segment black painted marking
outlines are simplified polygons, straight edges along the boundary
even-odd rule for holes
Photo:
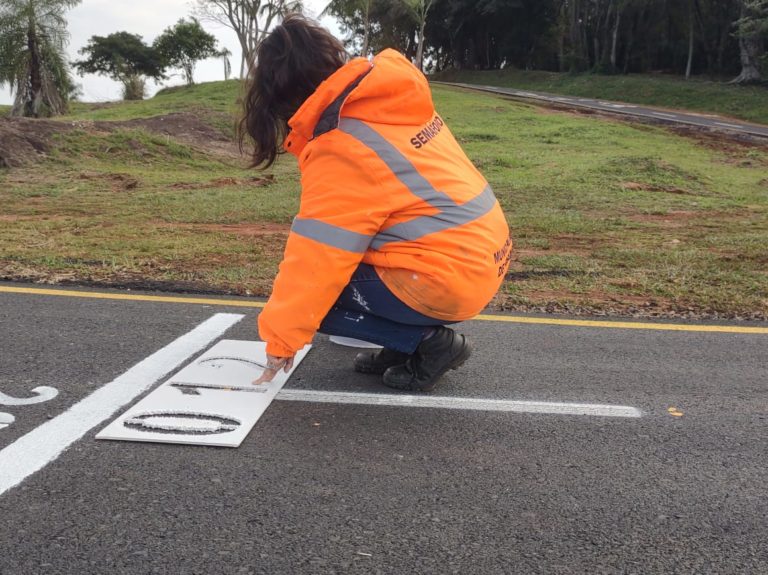
[[[184,395],[201,395],[196,389],[208,389],[222,391],[246,392],[257,393],[265,393],[268,388],[259,386],[245,387],[210,384],[205,384],[181,382],[170,382],[170,386],[180,390]]]
[[[245,358],[226,356],[220,357],[213,357],[204,359],[197,362],[201,365],[214,362],[221,361],[231,361],[243,363],[256,367],[262,370],[266,370],[267,366],[257,361]],[[220,367],[220,365],[212,365],[212,367]]]
[[[241,425],[240,421],[234,418],[211,414],[183,411],[157,411],[135,415],[123,422],[124,427],[144,432],[157,433],[173,435],[210,435],[230,432],[235,430]],[[197,422],[215,422],[219,424],[218,428],[213,429],[197,428],[183,425],[175,426],[152,422],[150,418],[172,418],[185,421],[187,425]]]

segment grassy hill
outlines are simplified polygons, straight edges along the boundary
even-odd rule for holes
[[[660,128],[556,112],[491,96],[438,87],[434,90],[436,106],[477,167],[488,177],[509,219],[518,256],[495,304],[498,308],[607,314],[679,316],[768,317],[768,262],[763,242],[768,232],[768,149],[707,136],[684,137]],[[71,115],[56,122],[0,122],[0,130],[19,138],[36,134],[26,161],[0,173],[0,278],[57,283],[83,283],[267,296],[299,198],[299,175],[292,157],[284,157],[267,173],[250,171],[236,150],[231,134],[239,83],[221,82],[166,91],[145,102],[74,106]]]
[[[183,111],[234,114],[236,110],[236,103],[241,93],[241,83],[237,80],[198,84],[191,87],[181,86],[161,90],[153,97],[147,100],[92,104],[76,102],[72,104],[70,113],[67,118],[97,120],[127,120]]]
[[[768,125],[768,86],[741,86],[701,79],[685,80],[677,76],[657,75],[616,75],[612,76],[587,74],[576,75],[537,71],[526,71],[514,69],[491,71],[453,71],[440,74],[435,78],[443,81],[490,85],[551,93],[555,94],[608,100],[661,107],[713,113]]]

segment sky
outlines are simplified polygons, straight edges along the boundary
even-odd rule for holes
[[[190,16],[194,5],[193,0],[83,0],[81,4],[67,12],[68,29],[70,33],[68,52],[71,60],[81,59],[78,50],[87,44],[91,35],[105,36],[117,31],[125,31],[141,35],[146,43],[150,43],[167,28],[173,25],[181,18]],[[119,100],[121,96],[121,84],[102,76],[88,75],[81,77],[75,74],[75,81],[82,86],[82,100],[88,102]],[[219,40],[219,48],[226,47],[234,54],[231,58],[233,73],[239,74],[240,52],[239,45],[233,32],[225,27],[204,21],[202,26]],[[194,77],[196,82],[216,81],[224,79],[223,63],[219,58],[198,62]],[[308,15],[316,17],[327,4],[327,0],[304,0]],[[149,96],[162,87],[182,84],[183,80],[178,74],[158,85],[148,81]],[[8,88],[0,90],[0,104],[11,104],[13,99]],[[325,18],[320,21],[335,34],[340,33],[333,19]]]

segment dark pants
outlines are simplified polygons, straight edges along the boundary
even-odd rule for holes
[[[412,354],[431,327],[450,324],[456,322],[447,322],[426,316],[411,308],[396,297],[380,279],[373,266],[361,264],[355,272],[339,298],[322,322],[319,331],[325,334],[353,338],[377,344],[391,350]]]

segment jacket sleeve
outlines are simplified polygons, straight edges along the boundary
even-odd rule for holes
[[[302,187],[300,210],[293,223],[270,299],[258,317],[259,336],[267,342],[267,353],[279,357],[292,356],[312,339],[325,316],[346,286],[372,240],[391,212],[387,197],[380,193],[380,186],[371,166],[372,158],[358,145],[336,131],[337,142],[312,142],[304,152],[301,183]]]

